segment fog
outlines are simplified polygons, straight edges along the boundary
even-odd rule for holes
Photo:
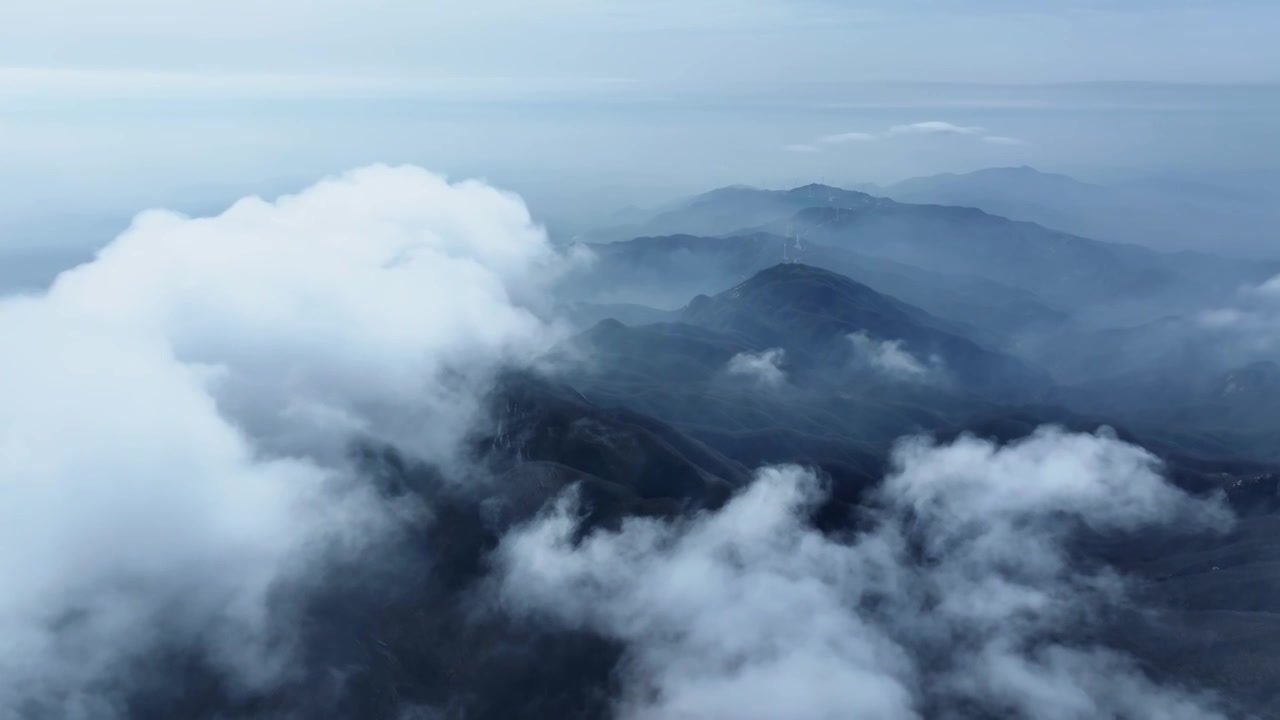
[[[650,206],[727,183],[786,188],[823,178],[833,184],[890,183],[918,175],[1026,165],[1092,180],[1151,180],[1276,187],[1276,178],[1247,180],[1241,172],[1274,169],[1280,162],[1270,131],[1279,102],[1274,45],[1263,29],[1280,21],[1272,4],[1256,0],[1109,3],[1057,0],[1030,8],[995,0],[959,9],[937,1],[846,4],[815,0],[656,2],[638,8],[608,0],[557,0],[535,4],[488,0],[460,9],[443,2],[352,4],[338,0],[307,4],[189,3],[179,8],[147,0],[23,2],[6,7],[0,38],[0,246],[8,256],[35,246],[101,246],[140,208],[158,206],[208,212],[252,191],[277,195],[323,175],[375,162],[412,162],[449,175],[482,177],[521,192],[554,231],[572,236],[630,205]],[[1257,253],[1260,243],[1178,238],[1179,247],[1225,244]],[[1148,227],[1135,222],[1132,241],[1171,245]]]
[[[69,88],[61,97],[8,97],[0,108],[4,248],[105,243],[141,207],[160,206],[207,212],[251,191],[277,195],[314,177],[373,162],[411,162],[456,176],[481,176],[521,192],[557,233],[568,236],[605,223],[623,207],[654,207],[717,186],[742,183],[779,189],[816,181],[856,188],[865,183],[890,184],[912,176],[1026,165],[1096,182],[1203,183],[1220,191],[1276,193],[1277,177],[1245,173],[1280,165],[1270,134],[1280,95],[1273,87],[866,85],[844,82],[752,96],[717,88],[685,90],[644,82],[534,94],[498,89],[477,100],[446,91],[405,91],[333,98],[276,94],[258,98],[176,96],[166,92],[85,97]],[[1135,237],[1107,238],[1165,246],[1257,250],[1260,240],[1236,242],[1221,225],[1215,237],[1169,239],[1134,222]],[[890,133],[919,123],[943,123],[986,133]],[[874,141],[822,143],[820,139],[853,133],[875,134]],[[799,145],[815,152],[790,152]]]

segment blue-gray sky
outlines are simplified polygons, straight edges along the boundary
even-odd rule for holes
[[[356,76],[375,83],[513,79],[594,80],[612,78],[680,85],[723,82],[738,88],[796,80],[904,80],[1014,82],[1129,80],[1228,82],[1280,80],[1280,52],[1272,41],[1280,10],[1268,0],[693,0],[476,0],[464,3],[445,0],[194,0],[180,3],[157,0],[13,0],[5,4],[0,32],[0,65],[18,68],[195,73],[202,81],[238,74],[244,86],[263,87],[261,78],[274,75]]]
[[[80,231],[41,232],[43,218],[129,213],[147,204],[187,207],[303,185],[316,175],[374,161],[419,163],[452,174],[482,174],[556,207],[655,198],[731,182],[777,185],[825,178],[828,182],[881,181],[922,173],[1024,163],[1063,170],[1280,167],[1274,141],[1280,83],[1280,4],[1269,0],[869,0],[861,3],[832,0],[245,0],[9,0],[0,11],[0,232],[5,245],[86,241]]]

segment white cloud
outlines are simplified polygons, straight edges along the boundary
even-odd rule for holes
[[[1280,300],[1280,275],[1277,275],[1256,287],[1248,291],[1260,297],[1271,300]]]
[[[875,142],[882,139],[907,136],[954,135],[980,137],[981,141],[988,144],[1012,146],[1026,144],[1021,140],[1013,137],[994,135],[983,135],[986,131],[983,127],[957,125],[952,123],[940,121],[924,121],[915,123],[895,125],[879,133],[851,132],[828,135],[817,138],[813,143],[798,144],[785,146],[789,151],[811,153],[820,151],[822,146]]]
[[[740,353],[731,358],[727,366],[727,371],[732,375],[745,377],[764,387],[775,388],[785,383],[786,379],[786,374],[782,367],[785,359],[785,350],[774,348],[756,353],[748,352]]]
[[[288,623],[271,622],[268,600],[278,582],[303,582],[332,547],[358,549],[392,531],[391,508],[354,480],[344,453],[353,434],[369,435],[445,463],[477,413],[478,397],[502,363],[532,356],[550,340],[550,331],[525,306],[558,260],[518,199],[476,182],[452,183],[417,168],[371,167],[327,180],[275,202],[246,198],[216,217],[191,218],[160,211],[145,213],[90,263],[63,274],[46,294],[0,300],[0,331],[7,340],[0,367],[0,571],[6,587],[0,599],[0,716],[33,702],[50,716],[108,718],[113,700],[106,692],[133,657],[159,642],[200,646],[239,683],[271,682],[287,669]]]
[[[880,138],[879,136],[870,133],[858,132],[848,132],[821,137],[819,141],[824,144],[841,144],[867,142],[872,142]]]
[[[1234,365],[1258,359],[1273,359],[1276,351],[1280,346],[1280,275],[1255,286],[1240,289],[1232,306],[1216,308],[1204,311],[1195,316],[1195,321],[1201,329],[1213,334],[1213,340]]]
[[[1154,682],[1128,657],[1085,641],[1073,642],[1068,630],[1123,594],[1123,579],[1111,572],[1079,568],[1065,549],[1078,523],[1100,532],[1131,531],[1159,522],[1187,523],[1189,527],[1222,527],[1229,519],[1222,505],[1190,498],[1162,481],[1154,457],[1105,433],[1082,435],[1047,429],[1003,448],[970,437],[942,447],[920,439],[902,444],[859,536],[845,538],[818,533],[806,520],[824,496],[815,476],[797,467],[765,468],[753,484],[720,510],[685,521],[629,520],[616,532],[598,531],[576,541],[577,517],[571,500],[505,539],[499,551],[498,579],[505,609],[604,633],[625,645],[619,715],[624,718],[919,718],[947,708],[958,717],[998,715],[1025,718],[1159,717],[1186,720],[1222,717],[1211,698]]]
[[[890,136],[907,135],[937,135],[941,134],[962,135],[978,135],[984,132],[984,128],[971,126],[961,126],[947,122],[939,121],[926,121],[909,124],[894,125],[885,133]]]
[[[940,358],[932,357],[926,365],[910,353],[903,349],[901,340],[876,340],[862,330],[847,336],[854,348],[856,362],[864,364],[872,369],[893,379],[920,382],[936,379],[942,371]]]

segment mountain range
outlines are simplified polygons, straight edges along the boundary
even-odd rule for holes
[[[911,178],[886,186],[862,185],[859,190],[904,202],[974,207],[1017,220],[1029,221],[1088,237],[1119,242],[1138,243],[1159,249],[1277,258],[1272,229],[1280,219],[1276,209],[1280,186],[1276,178],[1261,173],[1227,178],[1217,182],[1191,181],[1160,175],[1101,183],[1085,182],[1063,174],[1049,173],[1025,166],[984,169],[968,173],[951,173]]]
[[[1015,221],[971,207],[902,203],[860,192],[814,184],[787,190],[766,190],[737,186],[718,189],[686,200],[638,225],[609,229],[593,236],[604,241],[678,235],[733,237],[763,232],[810,244],[939,274],[986,282],[1027,293],[1052,310],[1093,323],[1127,320],[1135,322],[1194,309],[1231,296],[1242,285],[1260,283],[1280,271],[1280,263],[1246,261],[1201,254],[1157,252],[1135,244],[1099,241],[1024,221]],[[992,299],[1005,307],[1011,305],[1006,297]],[[648,253],[633,249],[634,257]],[[783,247],[773,255],[781,259]]]
[[[407,526],[404,555],[354,568],[298,608],[304,628],[290,682],[266,693],[221,684],[206,657],[163,657],[166,683],[130,698],[130,717],[353,717],[404,720],[408,708],[431,708],[432,718],[604,718],[617,711],[618,679],[635,661],[619,638],[571,623],[554,626],[526,622],[492,598],[493,570],[504,539],[546,516],[567,494],[577,500],[571,544],[632,531],[660,533],[650,521],[693,528],[751,488],[755,468],[798,465],[814,471],[826,494],[801,520],[839,543],[851,542],[884,497],[876,492],[902,463],[894,457],[905,436],[1014,442],[1049,426],[1116,439],[1144,447],[1144,462],[1192,497],[1220,499],[1239,519],[1225,532],[1143,534],[1084,527],[1070,546],[1070,563],[1129,572],[1133,605],[1109,609],[1093,630],[1157,681],[1206,689],[1243,716],[1265,717],[1280,703],[1280,666],[1267,660],[1280,634],[1280,543],[1280,365],[1263,360],[1233,365],[1198,342],[1189,314],[1268,277],[1273,267],[1095,240],[967,207],[904,203],[854,191],[811,185],[781,192],[734,186],[702,194],[625,228],[605,229],[588,248],[592,260],[564,279],[551,312],[571,330],[529,369],[505,371],[484,398],[482,421],[465,440],[465,478],[372,441],[357,443],[351,464],[386,496],[419,501],[432,511]]]

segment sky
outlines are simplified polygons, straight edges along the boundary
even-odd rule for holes
[[[525,194],[537,211],[554,217],[660,200],[734,181],[774,186],[822,180],[834,183],[883,182],[918,174],[1024,164],[1071,172],[1272,168],[1280,165],[1280,151],[1269,141],[1280,94],[1280,53],[1269,30],[1280,25],[1280,6],[1264,0],[1046,0],[1042,2],[911,0],[648,0],[479,0],[469,3],[400,0],[233,0],[174,3],[157,0],[12,0],[0,14],[0,248],[91,247],[139,209],[158,206],[202,212],[250,192],[274,195],[368,162],[412,162],[446,174],[484,177]],[[893,132],[926,123],[975,131]]]
[[[76,69],[124,74],[154,72],[192,73],[207,79],[240,75],[240,87],[255,86],[271,75],[321,75],[342,88],[345,75],[380,84],[471,81],[474,88],[493,80],[559,79],[588,85],[607,78],[667,85],[727,84],[738,87],[793,81],[798,73],[810,81],[880,80],[1023,82],[1142,80],[1170,82],[1252,82],[1277,80],[1280,57],[1269,32],[1280,11],[1264,0],[1047,0],[1031,3],[1008,0],[863,0],[651,0],[642,4],[620,0],[482,0],[474,3],[392,0],[296,0],[169,3],[158,0],[22,0],[6,3],[4,30],[0,31],[0,62],[11,67]]]

